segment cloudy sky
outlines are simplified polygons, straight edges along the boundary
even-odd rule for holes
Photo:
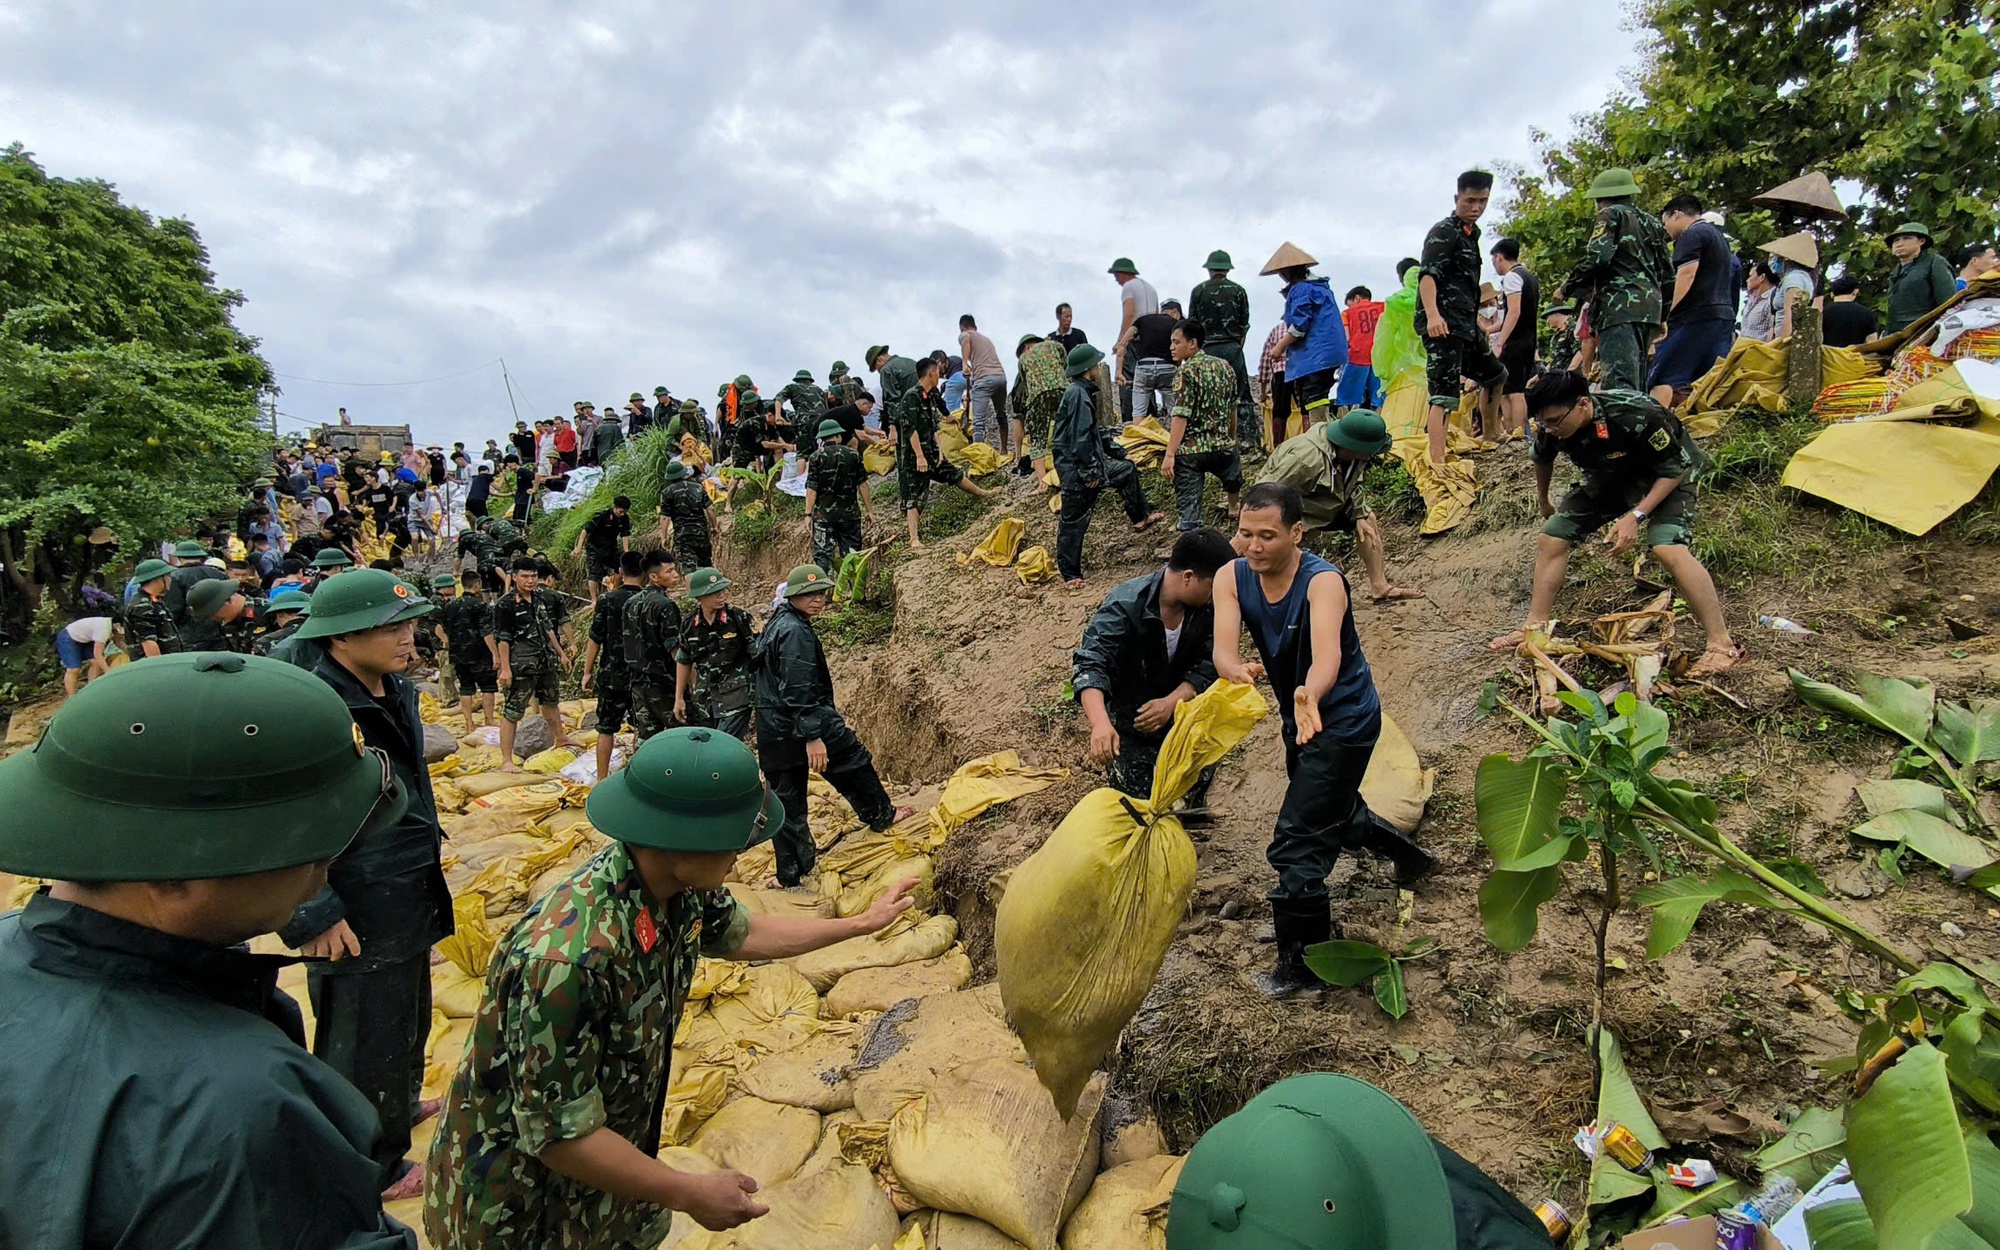
[[[0,141],[19,140],[56,176],[106,178],[140,207],[196,223],[222,280],[249,298],[239,317],[283,379],[279,409],[297,424],[329,418],[342,403],[359,419],[412,424],[422,439],[484,441],[513,418],[495,359],[505,358],[526,418],[665,384],[708,400],[721,380],[747,370],[768,392],[800,366],[816,374],[881,340],[910,355],[954,343],[957,314],[970,311],[1003,349],[1023,332],[1047,330],[1062,299],[1096,342],[1116,333],[1118,294],[1105,266],[1125,254],[1163,291],[1185,296],[1210,248],[1229,249],[1251,294],[1256,342],[1280,310],[1274,281],[1255,273],[1286,238],[1315,254],[1336,286],[1391,287],[1394,264],[1446,210],[1459,168],[1531,156],[1530,127],[1566,131],[1569,117],[1602,101],[1637,54],[1615,4],[1560,0],[1429,0],[1277,6],[1006,3],[986,10],[868,0],[715,4],[346,3],[0,0]]]

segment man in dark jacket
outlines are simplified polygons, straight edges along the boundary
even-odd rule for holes
[[[418,1106],[431,1015],[430,948],[454,930],[451,900],[441,867],[441,831],[423,751],[424,736],[415,687],[402,675],[414,655],[414,621],[434,608],[388,571],[356,568],[329,580],[315,593],[311,617],[296,637],[323,639],[328,654],[313,671],[345,701],[361,739],[387,759],[409,800],[400,820],[362,836],[333,862],[326,885],[299,909],[278,935],[296,950],[327,962],[308,968],[308,987],[317,1024],[313,1052],[360,1090],[375,1107],[383,1129],[373,1155],[393,1183],[384,1195],[391,1201],[421,1193],[421,1168],[401,1171],[413,1128],[423,1117]]]
[[[1107,783],[1124,793],[1141,799],[1150,795],[1157,755],[1179,704],[1205,690],[1216,679],[1212,659],[1214,621],[1211,604],[1216,571],[1236,557],[1228,540],[1217,530],[1202,527],[1179,534],[1164,569],[1126,582],[1111,590],[1093,616],[1073,657],[1072,685],[1090,728],[1089,759],[1107,768]],[[1203,808],[1211,769],[1188,796],[1188,809]]]
[[[640,743],[677,723],[675,711],[676,666],[674,656],[682,631],[682,614],[674,593],[680,581],[676,563],[664,550],[646,552],[642,565],[645,585],[625,603],[622,612],[620,639],[630,685],[631,719]]]
[[[0,918],[0,1115],[17,1147],[0,1153],[0,1246],[71,1250],[89,1246],[415,1250],[414,1234],[383,1214],[375,1115],[347,1080],[305,1051],[299,1007],[274,986],[278,970],[296,959],[246,953],[238,944],[272,930],[327,879],[328,863],[358,837],[369,840],[400,813],[402,798],[382,758],[362,750],[341,700],[310,674],[269,660],[224,653],[171,655],[111,670],[62,707],[37,745],[0,762],[0,870],[51,880],[21,911]]]
[[[862,821],[878,833],[915,813],[911,807],[896,807],[887,795],[868,751],[834,706],[834,692],[825,654],[810,620],[825,610],[834,584],[819,566],[803,565],[793,569],[782,588],[783,599],[767,623],[757,645],[755,695],[759,763],[773,791],[784,803],[786,817],[775,841],[777,880],[785,888],[797,887],[816,862],[817,853],[807,820],[808,773],[819,772],[847,800]]]
[[[599,781],[610,774],[615,735],[623,730],[631,709],[632,674],[626,662],[623,636],[625,608],[630,600],[641,592],[645,558],[638,552],[625,551],[618,556],[619,583],[597,599],[592,611],[584,660],[582,691],[589,693],[595,680],[597,689],[595,754]]]
[[[186,593],[196,584],[205,580],[226,580],[227,574],[223,568],[206,563],[209,556],[209,550],[196,541],[189,540],[176,543],[172,556],[177,566],[170,575],[163,602],[178,628],[185,629],[188,619]]]
[[[1103,360],[1103,352],[1087,343],[1070,350],[1065,368],[1070,382],[1059,404],[1052,430],[1052,451],[1061,494],[1056,556],[1060,574],[1072,589],[1083,585],[1081,565],[1083,541],[1097,497],[1106,486],[1116,489],[1123,501],[1134,533],[1144,532],[1165,519],[1163,512],[1149,510],[1133,466],[1121,453],[1106,455],[1110,432],[1096,421],[1096,387],[1086,376]]]

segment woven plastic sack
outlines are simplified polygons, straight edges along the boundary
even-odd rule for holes
[[[1138,801],[1105,787],[1083,797],[1039,850],[1017,867],[997,910],[994,936],[1000,988],[1008,1014],[1061,1115],[1070,1115],[1087,1080],[1151,988],[1190,896],[1197,868],[1194,846],[1170,808],[1189,791],[1200,772],[1232,750],[1267,711],[1263,696],[1251,686],[1220,682],[1181,706],[1161,748],[1150,798]]]
[[[847,974],[828,991],[821,1005],[822,1016],[838,1017],[885,1011],[906,1000],[959,990],[970,982],[972,969],[969,958],[962,949],[955,947],[941,956],[897,967],[863,969]]]
[[[1001,520],[980,544],[968,552],[954,558],[963,567],[979,561],[995,567],[1006,567],[1012,564],[1018,552],[1025,529],[1024,521],[1015,517],[1008,517]]]
[[[908,915],[880,933],[853,938],[794,959],[793,964],[822,994],[846,974],[862,968],[896,966],[941,955],[958,937],[955,917],[944,915],[913,921]]]
[[[1165,1250],[1165,1224],[1174,1186],[1185,1160],[1177,1157],[1161,1155],[1107,1170],[1098,1176],[1062,1231],[1061,1250]]]
[[[555,774],[575,763],[577,758],[577,751],[566,747],[554,747],[531,756],[524,761],[522,767],[529,772],[545,774]]]
[[[746,1173],[758,1181],[760,1188],[768,1189],[789,1179],[812,1153],[820,1137],[820,1116],[815,1112],[747,1097],[732,1101],[715,1113],[689,1141],[689,1146],[721,1166]]]
[[[1038,545],[1020,551],[1015,567],[1022,584],[1030,587],[1053,582],[1059,578],[1059,572],[1052,556],[1046,547]]]

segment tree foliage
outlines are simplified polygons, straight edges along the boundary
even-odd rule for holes
[[[1515,185],[1505,224],[1551,281],[1566,275],[1581,255],[1595,209],[1583,192],[1597,172],[1611,166],[1631,167],[1644,192],[1641,203],[1654,210],[1675,192],[1688,189],[1729,216],[1729,232],[1740,246],[1756,246],[1796,227],[1749,203],[1754,196],[1813,168],[1834,179],[1850,209],[1848,223],[1816,227],[1826,264],[1854,273],[1871,293],[1882,293],[1892,261],[1882,232],[1906,220],[1924,221],[1945,249],[1995,237],[2000,193],[2000,0],[1634,0],[1631,21],[1646,34],[1644,61],[1625,88],[1596,112],[1578,118],[1575,134],[1559,146],[1539,132],[1537,168],[1508,170]]]
[[[31,593],[30,581],[49,581],[92,526],[106,524],[130,546],[171,533],[225,506],[255,472],[269,445],[259,423],[259,396],[272,385],[268,366],[230,318],[243,296],[217,286],[205,249],[191,223],[171,218],[157,221],[101,181],[52,178],[17,144],[0,153],[0,537],[9,549],[8,572],[18,590]]]

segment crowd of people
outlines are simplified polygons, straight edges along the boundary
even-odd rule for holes
[[[1099,348],[1059,304],[1054,329],[1018,338],[1013,372],[972,314],[959,318],[957,351],[906,357],[875,343],[860,356],[873,388],[836,360],[823,387],[803,368],[766,398],[747,374],[720,385],[712,409],[667,390],[513,429],[507,439],[363,455],[310,444],[278,451],[230,525],[165,542],[58,637],[73,695],[35,747],[0,762],[0,868],[55,882],[0,925],[0,1019],[40,1022],[0,1051],[0,1115],[40,1148],[0,1163],[0,1243],[407,1246],[382,1201],[422,1194],[435,1244],[456,1247],[654,1244],[664,1213],[724,1229],[763,1213],[747,1176],[682,1172],[653,1157],[670,1047],[699,953],[753,960],[786,957],[889,926],[910,904],[905,885],[849,920],[753,916],[720,887],[742,850],[775,839],[775,889],[807,889],[816,863],[806,787],[820,773],[876,831],[904,819],[840,708],[814,621],[831,606],[835,570],[874,519],[869,453],[885,451],[913,550],[930,490],[1060,492],[1056,564],[1067,585],[1083,587],[1084,535],[1101,491],[1116,491],[1135,533],[1163,524],[1117,434],[1129,422],[1160,421],[1176,531],[1155,569],[1108,592],[1075,646],[1071,683],[1111,786],[1144,797],[1175,709],[1216,681],[1271,683],[1289,780],[1269,840],[1275,960],[1257,987],[1281,997],[1315,985],[1304,952],[1334,931],[1327,879],[1343,850],[1382,855],[1407,886],[1434,867],[1421,845],[1368,810],[1359,789],[1383,721],[1345,570],[1305,545],[1311,529],[1350,530],[1372,600],[1392,602],[1422,593],[1392,581],[1365,474],[1393,445],[1374,353],[1398,336],[1420,346],[1424,455],[1445,462],[1447,418],[1471,395],[1487,438],[1527,442],[1543,524],[1525,629],[1493,641],[1509,649],[1547,630],[1573,546],[1608,526],[1614,555],[1643,541],[1679,585],[1707,644],[1691,673],[1707,677],[1742,661],[1711,580],[1687,547],[1701,453],[1669,406],[1742,336],[1785,335],[1801,300],[1822,298],[1810,235],[1777,239],[1746,267],[1693,194],[1644,210],[1629,172],[1609,169],[1590,186],[1599,214],[1585,256],[1548,304],[1517,240],[1481,244],[1492,175],[1468,170],[1386,302],[1359,284],[1338,297],[1312,256],[1287,241],[1264,264],[1285,304],[1251,371],[1249,301],[1226,251],[1210,253],[1186,302],[1162,298],[1129,257],[1114,260],[1119,329]],[[440,1105],[419,1104],[432,948],[455,927],[413,676],[433,665],[470,729],[495,725],[506,770],[531,708],[559,743],[574,651],[598,730],[588,818],[613,844],[540,899],[500,944],[464,1062]],[[803,479],[812,560],[790,570],[760,625],[716,561],[719,502],[773,472]],[[569,554],[584,561],[583,595],[566,595],[555,553],[530,549],[534,502],[585,468],[609,469],[655,426],[669,448],[651,533],[626,494],[590,511]],[[1919,223],[1898,228],[1884,329],[1907,325],[1993,258],[1976,246],[1952,274]],[[1457,1175],[1415,1133],[1416,1169],[1381,1184],[1422,1184],[1428,1203],[1400,1246],[1447,1247]],[[307,961],[316,1035],[241,942],[272,931]],[[941,450],[952,422],[999,455],[985,484]],[[1862,332],[1846,280],[1828,287],[1828,337]],[[1209,1197],[1175,1196],[1169,1228],[1235,1218]],[[406,1162],[416,1124],[441,1116],[427,1165]],[[1553,501],[1553,465],[1567,455],[1583,479]],[[1190,821],[1206,816],[1206,777],[1185,802]],[[136,1073],[150,1098],[112,1098]],[[1533,1219],[1489,1193],[1502,1222]]]

